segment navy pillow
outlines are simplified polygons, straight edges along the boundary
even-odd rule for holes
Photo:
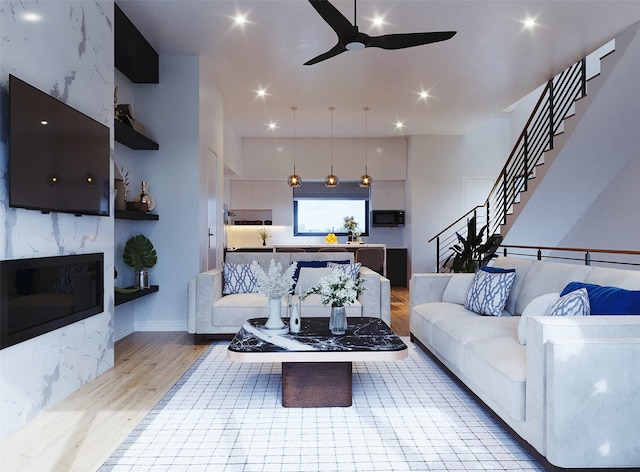
[[[561,296],[581,288],[585,288],[588,292],[591,311],[591,315],[640,315],[640,291],[633,291],[611,286],[603,286],[579,282],[570,282],[562,291]]]
[[[297,261],[297,266],[293,276],[294,283],[292,289],[292,294],[297,283],[300,273],[301,268],[304,267],[318,268],[327,267],[329,262],[340,264],[350,264],[350,260],[335,260],[337,261],[329,260],[312,260],[308,261]]]
[[[506,269],[490,266],[483,266],[479,269],[481,270],[488,273],[492,273],[496,274],[503,273],[508,273],[515,272],[515,269]]]

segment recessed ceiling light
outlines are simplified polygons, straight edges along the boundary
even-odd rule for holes
[[[372,19],[373,26],[378,27],[380,27],[384,25],[385,21],[383,16],[377,16]]]
[[[272,122],[270,122],[269,125],[268,124],[270,130],[272,130],[276,129],[277,126],[276,123]]]
[[[396,129],[399,129],[397,130],[404,128],[404,123],[401,121],[397,121],[395,125]]]
[[[528,18],[523,22],[525,27],[526,28],[531,29],[535,27],[536,25],[536,19],[534,18]]]
[[[422,91],[419,93],[420,99],[425,100],[429,97],[429,93],[426,91]]]
[[[39,14],[31,12],[27,12],[22,15],[22,18],[26,21],[33,22],[37,22],[41,20],[42,20],[42,16]]]
[[[236,14],[236,15],[234,18],[234,24],[237,26],[243,26],[246,24],[247,20],[246,15],[244,14]]]
[[[266,95],[266,90],[261,88],[256,91],[257,96],[261,98],[264,98]]]

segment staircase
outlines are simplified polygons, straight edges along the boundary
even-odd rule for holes
[[[571,138],[573,132],[598,94],[628,45],[637,36],[637,29],[632,29],[615,39],[615,53],[613,49],[613,41],[588,57],[576,63],[547,83],[533,111],[484,204],[472,209],[428,241],[436,243],[437,270],[441,271],[445,262],[451,257],[453,245],[458,243],[460,235],[466,239],[467,221],[475,216],[478,229],[486,225],[485,238],[489,235],[500,235],[501,239],[505,237],[529,202],[553,163]],[[602,72],[593,73],[591,65],[602,63]]]

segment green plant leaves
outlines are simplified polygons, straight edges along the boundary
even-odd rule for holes
[[[123,252],[123,261],[129,266],[136,270],[149,269],[153,267],[157,262],[157,255],[153,245],[150,240],[141,234],[128,239]]]

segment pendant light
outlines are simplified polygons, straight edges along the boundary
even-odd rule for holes
[[[300,186],[302,181],[299,175],[296,174],[296,166],[295,168],[296,160],[296,114],[297,106],[291,107],[293,114],[293,172],[288,178],[288,185],[293,188],[296,188]]]
[[[328,108],[331,112],[331,164],[330,173],[325,179],[325,186],[329,188],[335,188],[339,183],[338,177],[333,174],[333,114],[335,107],[332,106]]]
[[[370,175],[368,175],[368,148],[367,150],[368,142],[368,136],[367,132],[368,124],[368,115],[369,107],[364,107],[363,109],[365,112],[365,171],[361,178],[358,185],[362,188],[366,188],[370,187],[373,181]]]

